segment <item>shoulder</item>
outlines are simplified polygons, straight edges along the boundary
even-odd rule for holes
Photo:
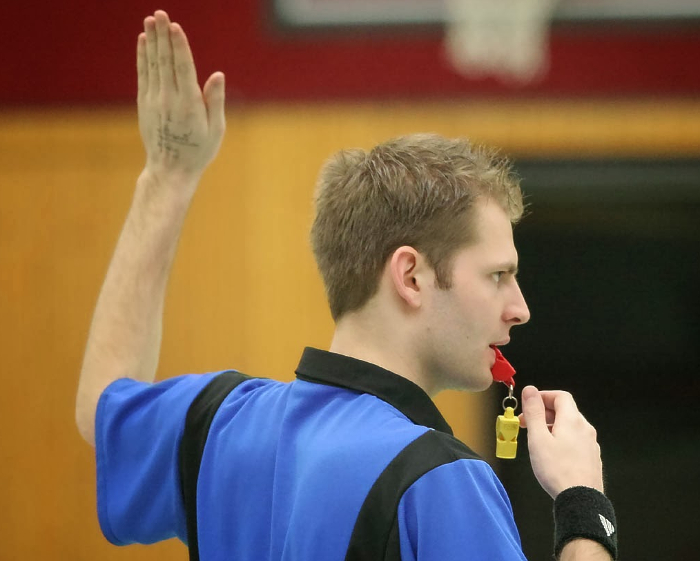
[[[504,488],[489,463],[460,441],[450,435],[434,431],[430,431],[415,441],[403,451],[407,456],[401,460],[398,455],[396,459],[412,467],[407,470],[411,476],[407,486],[402,489],[402,497],[410,495],[415,499],[424,500],[427,496],[439,501],[447,495],[458,495],[465,499],[472,497],[505,507],[506,511],[511,511],[510,502]]]
[[[490,551],[472,545],[477,541],[481,542],[482,532],[488,536],[487,544],[494,538],[509,551],[518,553],[519,543],[508,498],[490,466],[465,444],[448,434],[433,430],[428,430],[403,448],[393,459],[372,486],[357,517],[346,559],[384,558],[388,559],[413,558],[420,541],[428,559],[453,559],[458,551],[460,559],[463,553],[477,552],[476,558],[501,558],[490,556]],[[523,557],[513,554],[517,560]]]
[[[365,500],[362,511],[373,517],[378,511],[384,511],[387,516],[394,512],[399,502],[406,491],[427,474],[442,466],[461,461],[482,463],[479,456],[459,440],[445,433],[433,430],[428,430],[413,440],[402,449],[385,468],[372,487]]]
[[[480,456],[458,439],[448,434],[434,430],[428,430],[405,447],[395,458],[386,469],[403,475],[402,476],[409,484],[416,480],[426,473],[442,465],[451,463],[460,460],[481,460]]]
[[[433,430],[428,430],[404,447],[387,466],[377,479],[366,497],[362,512],[372,517],[379,511],[383,511],[388,517],[395,510],[406,491],[439,467],[459,463],[458,471],[463,469],[472,470],[487,478],[493,473],[488,465],[473,451],[462,442],[448,434]]]

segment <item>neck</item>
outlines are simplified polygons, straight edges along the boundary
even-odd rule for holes
[[[415,344],[411,344],[411,339],[406,332],[399,329],[383,329],[383,322],[367,313],[352,313],[345,316],[338,321],[332,342],[329,351],[366,361],[386,369],[415,383],[425,391],[431,398],[437,392],[421,368],[421,363],[416,352]],[[402,324],[394,322],[394,326]]]

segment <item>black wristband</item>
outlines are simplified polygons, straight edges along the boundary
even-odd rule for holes
[[[566,489],[557,496],[554,503],[555,543],[555,556],[557,560],[563,548],[569,541],[579,538],[589,539],[598,542],[608,550],[613,559],[617,559],[617,524],[613,505],[604,494],[592,488],[580,486]]]

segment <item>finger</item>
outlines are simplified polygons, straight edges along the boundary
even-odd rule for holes
[[[216,72],[209,77],[203,88],[203,93],[207,109],[210,131],[215,136],[222,136],[225,130],[225,78],[223,72]]]
[[[580,415],[577,405],[573,397],[569,392],[563,391],[541,391],[540,394],[546,409],[554,412],[556,418],[564,420],[571,419],[576,416]]]
[[[144,26],[146,38],[146,51],[148,66],[148,90],[150,94],[156,94],[159,90],[158,55],[156,28],[156,24],[154,16],[148,16],[144,21]]]
[[[170,26],[173,54],[173,59],[175,76],[180,90],[186,94],[193,96],[199,94],[199,87],[192,53],[186,36],[180,25],[173,22]]]
[[[545,409],[545,417],[547,426],[551,429],[555,419],[555,413],[551,410]],[[527,428],[527,423],[524,414],[520,413],[518,416],[520,423],[521,428]]]
[[[555,401],[559,398],[563,401],[571,401],[575,407],[576,405],[572,395],[569,392],[561,390],[542,390],[539,392],[544,402],[546,407],[552,407]]]
[[[550,434],[547,425],[545,407],[539,391],[533,386],[527,386],[522,391],[521,396],[523,403],[523,413],[528,430],[528,439],[533,438],[541,438]]]
[[[141,98],[147,94],[148,90],[148,59],[146,53],[146,37],[145,33],[140,33],[137,40],[137,66],[138,88],[138,98]]]
[[[176,86],[173,65],[173,54],[170,36],[170,21],[166,12],[159,10],[155,12],[157,44],[159,76],[161,90],[176,90]]]

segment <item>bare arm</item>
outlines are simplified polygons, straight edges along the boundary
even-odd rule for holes
[[[84,357],[76,399],[76,423],[83,438],[93,445],[95,411],[100,394],[115,379],[126,377],[151,382],[155,377],[160,349],[163,307],[167,283],[181,230],[192,198],[204,169],[217,153],[225,130],[224,101],[224,75],[215,72],[200,90],[192,56],[186,37],[180,26],[171,22],[165,12],[158,11],[144,20],[145,32],[138,36],[137,51],[139,128],[146,152],[146,164],[137,181],[133,201],[120,236],[95,308]]]
[[[611,557],[607,550],[602,546],[594,541],[583,539],[578,539],[570,542],[564,547],[558,561],[610,561]]]
[[[590,489],[604,493],[602,464],[596,431],[579,411],[573,398],[569,393],[561,391],[539,391],[530,385],[522,391],[523,407],[520,424],[528,429],[528,444],[533,472],[542,487],[555,501],[563,491],[579,487],[589,488],[583,491],[596,496],[592,498],[609,504],[607,500]],[[560,561],[609,561],[613,558],[605,547],[591,539],[571,539],[561,550]],[[598,523],[601,539],[608,532],[598,518],[599,512],[588,513],[581,510],[581,520],[592,520],[594,529]],[[589,507],[581,504],[582,510]],[[585,514],[592,514],[587,519]]]

